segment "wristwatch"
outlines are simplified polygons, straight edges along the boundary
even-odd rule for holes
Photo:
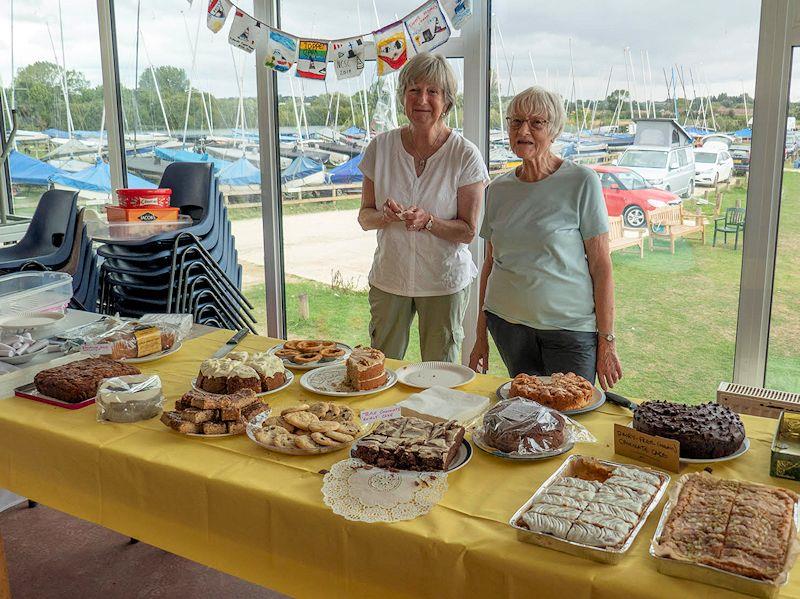
[[[425,225],[425,229],[429,231],[432,229],[434,220],[432,214],[429,218],[428,222]]]
[[[616,337],[614,333],[608,332],[610,333],[605,333],[598,331],[597,333],[599,337],[604,339],[609,342],[611,342],[615,341]]]

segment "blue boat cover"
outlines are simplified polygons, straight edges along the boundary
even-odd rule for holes
[[[261,179],[260,174],[260,170],[251,164],[246,158],[242,157],[219,171],[219,182],[223,185],[260,185]]]
[[[696,126],[684,127],[686,132],[695,137],[700,137],[711,134],[717,132],[713,129],[705,128]]]
[[[326,178],[329,184],[338,184],[357,183],[363,181],[363,175],[358,167],[363,157],[363,153],[355,156],[346,162],[334,168],[329,171]]]
[[[321,163],[302,155],[296,157],[288,167],[282,171],[281,178],[281,182],[284,183],[297,179],[301,179],[312,174],[322,171],[324,167]]]
[[[232,164],[231,162],[213,157],[206,153],[201,154],[196,152],[181,149],[159,148],[155,148],[154,153],[156,157],[172,162],[212,162],[215,173]]]
[[[99,161],[93,166],[78,172],[72,173],[62,173],[54,175],[50,178],[51,181],[72,188],[80,190],[110,193],[112,192],[110,173],[110,169],[107,163]],[[128,173],[128,187],[134,189],[147,189],[156,188],[156,185],[135,175]]]
[[[76,139],[96,139],[102,137],[106,137],[106,132],[82,130],[73,130],[72,137]],[[48,128],[42,132],[52,138],[67,139],[70,137],[69,132],[53,128]]]
[[[736,131],[731,134],[735,137],[744,139],[748,138],[752,138],[752,129],[748,127],[749,128],[744,128]]]
[[[63,171],[49,164],[12,149],[9,158],[9,164],[11,179],[13,183],[22,184],[48,186],[50,177],[57,174],[61,174]]]
[[[366,136],[366,130],[355,126],[350,127],[342,133],[347,136],[354,137]]]

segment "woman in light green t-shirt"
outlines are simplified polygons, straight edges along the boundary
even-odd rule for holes
[[[563,130],[565,115],[562,97],[534,86],[517,95],[509,105],[507,118],[511,149],[524,161],[521,166],[495,179],[488,189],[484,219],[480,234],[488,243],[480,281],[480,304],[483,308],[478,318],[477,339],[469,361],[472,369],[485,371],[488,366],[488,329],[511,376],[523,373],[546,376],[556,372],[575,372],[594,383],[596,376],[603,389],[610,389],[623,376],[616,350],[614,330],[614,286],[608,246],[608,217],[599,180],[592,170],[561,159],[551,152],[551,144]]]

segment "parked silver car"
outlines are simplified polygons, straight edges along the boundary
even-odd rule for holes
[[[639,146],[629,146],[616,164],[629,168],[642,176],[654,187],[675,193],[687,198],[691,196],[694,191],[695,183],[695,161],[692,146],[680,146],[668,148],[661,146]]]

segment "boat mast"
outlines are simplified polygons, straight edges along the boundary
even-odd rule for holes
[[[183,149],[185,150],[189,116],[191,101],[193,81],[196,69],[200,24],[203,13],[202,5],[198,13],[198,19],[193,50],[191,68],[188,85],[187,101],[185,114],[182,144]],[[186,25],[185,14],[184,15],[184,24],[187,29],[187,37],[188,35],[188,26]]]
[[[538,79],[536,71],[530,50],[529,49],[528,54],[528,55],[533,74],[535,84],[538,85]]]
[[[742,89],[742,99],[744,107],[745,117],[745,126],[746,128],[749,120],[748,116],[748,112],[745,89],[743,84],[743,80],[740,80],[741,85]]]
[[[164,121],[164,122],[168,136],[171,137],[171,132],[166,112],[165,107],[156,75],[156,70],[150,58],[145,39],[143,30],[140,30],[141,39],[146,59],[148,63],[159,103]]]
[[[72,139],[72,124],[70,116],[68,91],[66,85],[66,80],[63,74],[63,68],[58,58],[50,28],[48,22],[46,25],[54,57],[54,60],[60,72],[60,86],[62,91],[62,95],[65,102],[67,114],[67,119],[68,139]]]
[[[497,46],[494,46],[494,63],[496,67],[495,73],[496,77],[496,83],[498,98],[499,114],[500,138],[501,142],[505,140],[505,135],[503,121],[504,123],[504,115],[502,97],[501,91],[502,87],[501,86]]]
[[[60,32],[61,56],[63,84],[65,92],[66,107],[68,124],[70,135],[74,131],[74,127],[68,95],[68,85],[66,65],[64,43],[63,25],[61,0],[58,1],[58,12]]]
[[[10,23],[10,47],[11,75],[11,105],[9,110],[16,108],[15,97],[15,69],[14,46],[15,48],[14,39],[14,0],[10,0],[10,10],[11,14]],[[9,117],[9,125],[11,121]]]
[[[501,50],[503,54],[506,65],[509,78],[509,88],[511,92],[509,95],[516,95],[516,93],[511,74],[513,65],[513,52],[512,55],[512,61],[510,64],[508,59],[504,44],[504,40],[500,26],[499,21],[495,21],[497,31],[500,42]],[[498,67],[499,70],[499,64]]]
[[[629,71],[628,62],[629,47],[624,47],[624,61],[625,65],[626,81],[628,96],[629,107],[630,109],[631,121],[635,121],[635,117],[633,107],[633,100],[631,92],[630,75]]]

